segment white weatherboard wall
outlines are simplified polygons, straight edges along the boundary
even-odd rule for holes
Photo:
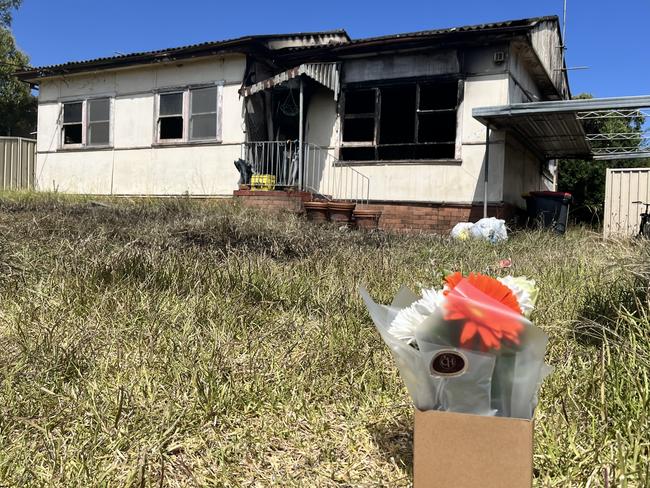
[[[650,202],[650,168],[626,168],[622,169],[607,169],[604,214],[604,237],[625,236],[632,236],[637,234],[640,226],[640,213],[644,211],[645,207],[631,202],[637,201]]]
[[[526,141],[520,141],[513,135],[509,134],[506,139],[503,196],[504,201],[523,208],[526,204],[521,194],[537,190],[547,190],[552,183],[546,180],[542,170],[544,162],[526,147]],[[543,99],[541,93],[525,64],[524,60],[518,51],[511,46],[509,60],[509,104],[539,101]]]
[[[514,136],[508,135],[506,146],[504,180],[504,201],[517,206],[521,208],[525,208],[526,203],[522,195],[531,191],[548,190],[552,183],[543,176],[542,167],[542,162],[528,149],[518,140]]]
[[[525,61],[519,50],[513,45],[511,45],[508,61],[510,83],[509,90],[509,104],[543,101],[543,97],[541,92],[525,63]]]
[[[230,55],[194,61],[100,72],[42,81],[39,96],[36,184],[38,189],[76,193],[172,195],[186,193],[194,195],[231,195],[240,177],[232,162],[240,156],[240,144],[245,140],[241,101],[238,93],[245,68],[245,55]],[[180,87],[207,83],[222,83],[221,143],[181,144],[174,146],[159,146],[154,143],[155,115],[155,90]],[[114,98],[112,109],[112,149],[96,149],[64,150],[60,149],[60,132],[61,102],[108,95]]]

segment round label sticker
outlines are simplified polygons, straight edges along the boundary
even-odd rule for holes
[[[430,369],[432,375],[447,376],[459,376],[465,372],[467,365],[466,357],[458,351],[452,350],[444,350],[436,353],[431,360]]]

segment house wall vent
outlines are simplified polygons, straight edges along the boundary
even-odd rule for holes
[[[505,52],[503,51],[495,51],[493,59],[495,64],[502,64],[505,60]]]

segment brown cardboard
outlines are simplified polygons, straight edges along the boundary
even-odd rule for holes
[[[420,411],[416,409],[415,414],[414,443],[414,488],[440,488],[444,487],[463,488],[530,488],[532,484],[533,421],[511,418],[491,417],[436,411]]]

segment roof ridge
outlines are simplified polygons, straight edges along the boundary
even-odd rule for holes
[[[513,19],[476,24],[464,25],[449,27],[424,30],[408,32],[396,34],[390,34],[353,39],[351,43],[358,43],[386,39],[413,36],[429,35],[435,33],[443,33],[459,31],[483,30],[489,28],[497,28],[507,26],[523,26],[527,24],[532,25],[544,21],[559,21],[558,15],[548,15],[528,18]]]

